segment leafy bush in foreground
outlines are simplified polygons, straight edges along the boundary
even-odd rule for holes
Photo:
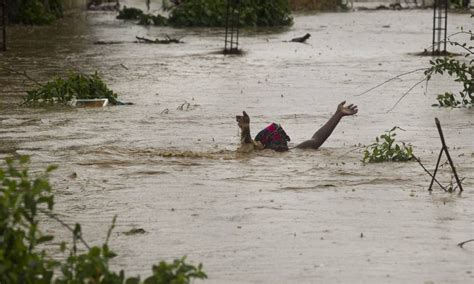
[[[107,98],[111,104],[118,104],[117,94],[110,90],[102,80],[96,71],[94,74],[90,75],[75,73],[70,73],[67,79],[63,79],[58,77],[35,89],[27,91],[27,95],[24,99],[23,104],[32,106],[43,105],[50,105],[59,104],[66,105],[74,99],[94,99]]]
[[[51,166],[42,174],[34,178],[29,177],[27,157],[22,157],[18,160],[7,159],[5,169],[0,168],[0,283],[55,283],[59,284],[82,283],[92,283],[129,284],[142,283],[151,284],[172,283],[181,284],[188,283],[193,279],[204,279],[208,276],[203,272],[201,263],[196,267],[185,263],[185,258],[178,259],[171,263],[161,262],[152,268],[153,274],[142,282],[139,277],[126,278],[124,270],[117,272],[110,270],[109,261],[117,255],[109,249],[108,241],[115,224],[116,217],[108,231],[105,243],[101,247],[95,246],[91,247],[82,239],[81,227],[78,223],[72,228],[59,219],[53,212],[54,202],[54,195],[48,180],[48,174],[56,168]],[[59,222],[73,233],[73,244],[62,243],[60,247],[62,252],[68,252],[68,257],[64,262],[56,261],[49,257],[46,251],[38,248],[39,244],[50,243],[55,236],[43,234],[40,230],[39,215],[45,215]],[[79,241],[86,247],[85,252],[80,253],[78,247]]]
[[[389,162],[391,161],[396,162],[403,161],[407,161],[412,159],[413,149],[410,144],[406,145],[405,143],[399,144],[395,143],[395,139],[396,133],[394,132],[397,128],[399,129],[401,128],[395,126],[390,130],[383,134],[379,137],[376,137],[376,142],[366,147],[364,153],[363,162],[368,163]]]

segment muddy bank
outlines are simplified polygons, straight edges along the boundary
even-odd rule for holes
[[[345,282],[368,283],[434,282],[465,283],[473,281],[473,244],[460,249],[455,244],[474,237],[473,180],[474,150],[473,109],[433,109],[434,94],[455,86],[450,80],[440,77],[430,83],[427,96],[422,88],[417,88],[391,112],[387,112],[407,88],[420,79],[421,74],[394,82],[363,96],[356,95],[393,76],[427,65],[429,58],[410,55],[431,45],[431,11],[383,11],[336,14],[295,15],[295,26],[286,30],[244,31],[240,40],[246,56],[226,57],[214,52],[223,47],[223,32],[217,29],[196,29],[146,28],[115,20],[114,13],[90,13],[77,18],[69,18],[54,26],[32,29],[13,27],[10,52],[1,55],[0,98],[0,157],[13,153],[31,155],[35,170],[52,163],[60,165],[52,180],[57,190],[57,210],[70,222],[82,222],[86,239],[98,244],[104,239],[113,215],[118,214],[118,226],[111,243],[120,256],[113,264],[134,274],[148,274],[152,263],[187,255],[189,260],[203,263],[212,283],[284,283]],[[136,105],[98,109],[25,109],[10,103],[31,85],[22,78],[5,72],[4,66],[14,66],[43,81],[76,66],[85,72],[100,71],[113,90],[126,101],[133,101]],[[414,144],[416,153],[430,166],[434,166],[440,145],[434,121],[435,116],[440,118],[460,176],[464,178],[465,193],[461,196],[446,194],[437,189],[430,196],[426,190],[430,180],[417,163],[363,165],[360,144],[370,144],[377,135],[395,125],[405,128],[398,139]],[[235,116],[245,109],[251,117],[253,134],[273,121],[281,123],[295,144],[308,138],[331,114],[342,99],[358,104],[360,111],[356,117],[344,119],[320,151],[293,150],[287,153],[262,152],[248,155],[235,155],[239,137]],[[132,44],[94,45],[96,40],[127,41],[139,36],[158,38],[166,34],[184,40],[180,46]],[[472,29],[472,20],[466,15],[450,14],[449,31],[461,26]],[[306,33],[312,34],[307,44],[283,42]],[[47,227],[65,239],[69,234],[52,221]],[[143,228],[147,233],[127,236],[132,228]],[[446,183],[451,178],[445,168],[440,177]],[[177,108],[187,101],[194,107],[184,110]]]

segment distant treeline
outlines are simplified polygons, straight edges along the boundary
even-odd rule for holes
[[[145,25],[181,27],[222,27],[226,25],[227,16],[227,0],[184,0],[176,1],[169,0],[171,4],[165,5],[163,9],[169,12],[168,18],[161,15],[147,14],[136,8],[127,8],[125,5],[117,17],[118,19],[131,20],[138,20],[138,24]],[[289,26],[293,24],[293,19],[291,15],[291,11],[287,0],[242,0],[238,6],[239,14],[239,25],[242,27],[258,27]]]
[[[11,23],[19,23],[29,25],[41,25],[50,24],[58,18],[62,17],[63,13],[63,5],[62,0],[6,0],[7,6],[7,12],[8,18]]]
[[[317,10],[321,11],[330,10],[335,10],[340,3],[342,1],[338,0],[288,0],[291,10]]]

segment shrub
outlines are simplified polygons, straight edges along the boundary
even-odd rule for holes
[[[394,131],[401,128],[395,126],[390,130],[383,134],[379,137],[376,137],[376,142],[366,147],[364,153],[363,162],[366,163],[391,162],[407,161],[412,159],[413,148],[410,144],[406,145],[406,144],[402,142],[399,144],[395,143],[395,138],[396,134]]]
[[[341,5],[341,1],[337,0],[289,0],[289,4],[292,10],[320,10],[318,11],[325,10],[336,10],[339,4],[340,5]]]
[[[153,24],[159,26],[163,26],[168,25],[178,27],[224,27],[226,24],[227,0],[189,0],[178,2],[180,4],[172,5],[164,0],[163,9],[170,12],[168,18],[158,15],[144,14],[140,9],[128,8],[124,7],[117,18],[122,19],[137,19],[141,25],[148,25]],[[240,9],[240,27],[273,26],[287,26],[292,25],[293,21],[287,0],[241,0]]]
[[[225,26],[226,17],[227,1],[223,0],[187,0],[172,8],[169,19],[169,23],[174,26],[195,26],[218,27]],[[240,26],[286,26],[291,25],[293,21],[287,0],[242,0],[240,6]]]
[[[132,20],[138,20],[144,14],[143,11],[137,8],[127,8],[125,5],[122,10],[119,11],[119,16],[118,14],[117,19]]]
[[[126,278],[124,271],[111,271],[108,262],[117,255],[109,249],[108,242],[112,231],[115,225],[115,217],[108,231],[105,243],[101,246],[90,247],[82,237],[81,227],[79,223],[72,228],[66,224],[53,214],[54,198],[48,179],[48,174],[56,168],[52,165],[42,174],[34,178],[29,178],[28,165],[29,157],[22,157],[18,160],[6,159],[6,169],[0,168],[0,283],[56,283],[60,284],[79,283],[95,283],[126,284],[141,283],[139,277]],[[184,257],[171,263],[162,261],[158,266],[153,266],[153,274],[142,283],[189,283],[193,279],[204,279],[208,276],[203,272],[201,263],[197,267],[185,263]],[[40,231],[39,214],[44,214],[58,221],[73,233],[73,245],[62,242],[60,248],[62,252],[68,251],[69,255],[65,261],[61,262],[51,259],[45,250],[39,250],[38,245],[50,242],[55,238],[51,235],[45,235]],[[86,248],[85,253],[78,253],[77,242],[82,243]]]
[[[30,25],[45,25],[50,24],[63,15],[62,0],[50,0],[45,2],[38,0],[21,0],[17,2],[15,0],[9,8],[9,17],[12,22]]]
[[[27,95],[24,100],[23,105],[38,106],[59,104],[66,105],[73,99],[90,99],[107,98],[111,104],[118,104],[117,95],[107,87],[107,86],[96,71],[94,74],[90,75],[75,73],[70,73],[67,79],[63,79],[58,77],[35,89],[27,91]]]

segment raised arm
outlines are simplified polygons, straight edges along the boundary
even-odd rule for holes
[[[352,104],[345,106],[345,100],[338,105],[338,106],[336,111],[330,119],[313,135],[311,139],[307,140],[296,146],[298,148],[305,149],[309,148],[316,149],[320,147],[327,139],[332,133],[338,124],[342,117],[356,114],[358,111],[357,106]]]

